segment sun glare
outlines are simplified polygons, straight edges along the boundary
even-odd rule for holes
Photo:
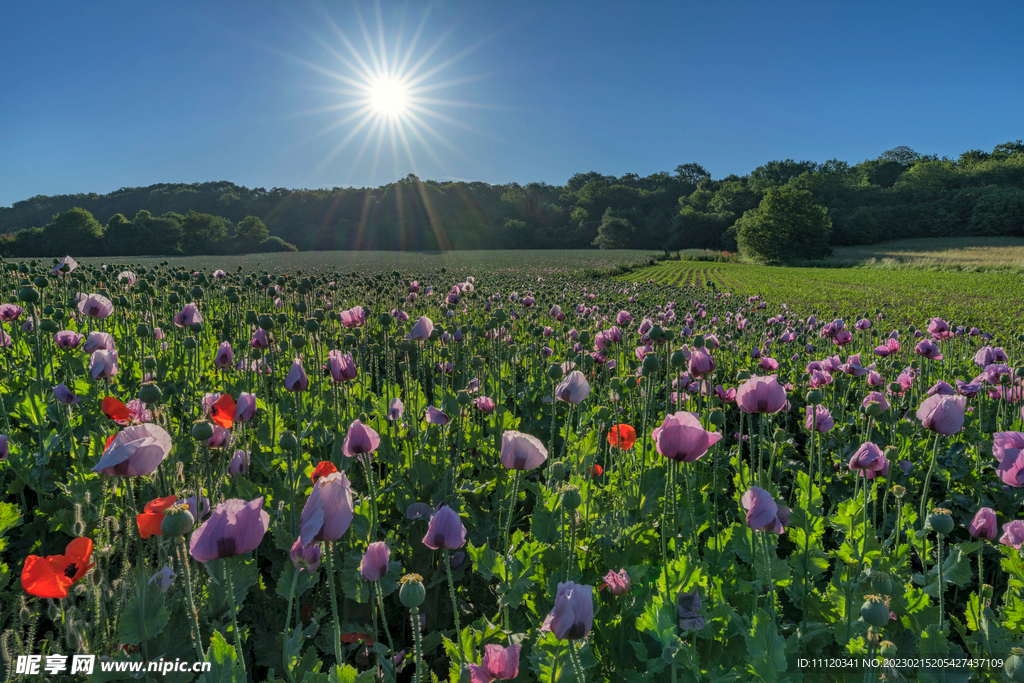
[[[392,117],[399,115],[405,111],[407,104],[407,95],[406,88],[398,81],[386,78],[379,80],[372,85],[370,92],[370,102],[374,110],[382,114]]]
[[[411,35],[406,33],[404,12],[397,27],[385,29],[380,2],[373,2],[377,31],[366,25],[357,7],[354,22],[355,35],[350,38],[327,14],[323,15],[326,32],[311,31],[312,36],[328,53],[327,64],[319,64],[284,53],[314,71],[335,81],[336,86],[319,88],[340,95],[338,103],[299,113],[310,115],[336,114],[334,120],[312,136],[311,141],[340,129],[347,129],[316,167],[310,170],[309,178],[316,177],[347,149],[353,150],[345,156],[343,166],[351,176],[339,184],[347,184],[365,156],[372,155],[368,178],[375,178],[383,156],[390,152],[393,177],[400,177],[402,165],[419,174],[418,155],[425,152],[437,165],[443,164],[434,147],[438,143],[461,157],[465,153],[434,126],[439,123],[483,134],[449,114],[453,108],[501,108],[491,104],[444,97],[443,92],[481,78],[486,74],[444,76],[446,72],[481,46],[489,38],[483,38],[461,49],[450,50],[448,43],[455,33],[455,27],[441,33],[431,45],[423,42],[429,11],[425,11]]]

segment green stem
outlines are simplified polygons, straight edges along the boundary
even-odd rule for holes
[[[285,640],[291,637],[291,624],[292,606],[300,569],[296,568],[294,572],[290,588],[288,600],[288,608],[286,614]],[[282,654],[282,663],[284,674],[290,683],[295,683],[291,668],[290,663],[285,657],[285,653],[283,649]]]
[[[448,581],[449,585],[456,631],[456,644],[458,645],[459,659],[461,664],[462,658],[461,635],[461,628],[453,580],[450,563],[450,550],[445,549],[444,558]]]
[[[939,601],[939,630],[942,631],[944,618],[944,589],[943,574],[942,551],[942,545],[943,535],[938,533],[937,538],[938,581]]]
[[[386,635],[389,646],[389,649],[393,655],[395,651],[393,642],[387,622],[387,618],[384,608],[383,597],[378,584],[375,583],[374,585],[377,602],[381,617],[383,629]]]
[[[414,641],[415,669],[415,683],[421,683],[423,671],[422,655],[421,636],[418,615],[419,611],[418,607],[411,607],[410,611]],[[461,645],[459,649],[461,652]]]
[[[324,542],[327,558],[328,583],[329,585],[332,611],[333,624],[334,630],[333,637],[336,660],[336,666],[341,666],[343,662],[340,637],[340,624],[338,613],[333,556],[333,544],[329,542]]]
[[[582,669],[578,661],[577,655],[575,651],[575,645],[573,641],[569,641],[568,648],[569,646],[569,652],[578,683],[585,683],[585,679],[582,672]]]
[[[923,526],[925,519],[925,511],[928,498],[928,494],[930,482],[935,464],[937,453],[939,437],[939,433],[936,433],[929,466],[924,483],[921,496],[919,515],[919,520]]]
[[[194,604],[190,575],[188,557],[185,548],[185,542],[183,537],[180,536],[176,538],[176,543],[178,550],[179,559],[184,572],[184,581],[186,589],[186,596],[188,608],[192,623],[193,640],[193,644],[200,661],[206,661],[201,642],[201,633],[198,620],[198,616]]]
[[[228,598],[234,632],[235,647],[237,656],[243,670],[246,671],[244,656],[241,641],[241,636],[238,625],[236,613],[237,612],[230,571],[229,566],[230,562],[230,558],[224,558],[224,564],[225,586]]]

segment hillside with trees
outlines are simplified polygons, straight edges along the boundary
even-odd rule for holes
[[[797,238],[787,258],[819,258],[832,245],[854,245],[917,237],[1024,235],[1024,143],[1020,140],[996,146],[991,152],[971,150],[954,159],[920,154],[901,146],[855,165],[835,159],[821,163],[788,159],[771,161],[742,176],[732,175],[716,180],[699,164],[689,163],[648,176],[577,173],[560,187],[543,183],[492,185],[481,182],[440,182],[410,176],[382,187],[317,189],[249,188],[226,182],[157,185],[122,189],[106,194],[37,196],[0,209],[0,254],[12,256],[78,255],[208,254],[287,250],[411,250],[565,248],[706,249],[744,252],[758,260],[777,260],[749,251],[778,237],[773,231],[807,232],[815,238]],[[798,212],[788,220],[778,214],[784,209]]]

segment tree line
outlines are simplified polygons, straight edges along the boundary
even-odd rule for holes
[[[433,181],[410,176],[381,187],[317,189],[249,188],[226,182],[157,185],[121,189],[108,194],[40,195],[0,209],[0,253],[15,256],[57,255],[71,249],[82,255],[200,254],[262,251],[355,249],[408,250],[564,248],[706,249],[736,251],[770,262],[803,249],[803,259],[828,254],[831,245],[869,244],[889,239],[966,235],[1024,235],[1024,141],[998,144],[991,152],[971,150],[954,159],[920,154],[901,146],[854,165],[836,158],[822,163],[789,159],[771,161],[744,175],[715,179],[696,162],[643,177],[632,173],[617,177],[594,172],[574,174],[564,185]],[[774,248],[776,255],[758,253],[759,244]]]

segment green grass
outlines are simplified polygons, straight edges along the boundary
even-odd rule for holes
[[[721,291],[730,291],[745,304],[745,296],[759,294],[776,303],[787,303],[791,309],[805,315],[813,312],[821,316],[857,317],[881,309],[886,319],[885,326],[918,324],[932,316],[940,316],[949,321],[986,330],[1017,333],[1024,318],[1024,277],[1013,273],[947,272],[918,269],[879,270],[875,269],[797,268],[770,267],[736,263],[704,263],[683,261],[662,263],[653,267],[641,268],[619,278],[624,280],[665,285],[705,287],[709,280]]]
[[[1008,237],[966,237],[962,238],[933,238],[890,241],[873,245],[837,247],[830,261],[839,262],[854,262],[863,266],[879,268],[915,267],[922,268],[1024,270],[1024,238]]]

